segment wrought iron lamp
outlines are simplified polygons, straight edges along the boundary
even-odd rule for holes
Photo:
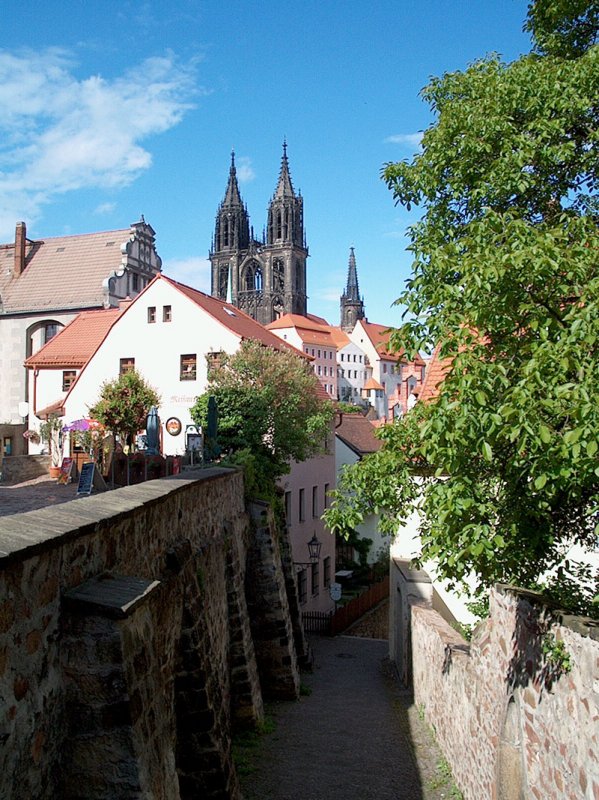
[[[315,563],[320,559],[320,555],[322,544],[318,539],[314,533],[312,538],[307,543],[310,561],[306,562],[294,562],[294,565],[303,569],[308,567]]]

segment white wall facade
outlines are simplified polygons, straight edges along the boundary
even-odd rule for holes
[[[65,401],[65,423],[90,416],[89,408],[99,399],[102,382],[118,378],[121,359],[134,359],[135,368],[160,395],[159,413],[162,430],[162,448],[165,455],[182,455],[186,450],[185,428],[192,423],[189,411],[198,395],[204,391],[207,380],[206,353],[222,351],[233,354],[238,348],[241,339],[166,281],[157,280],[133,303],[123,312],[95,354],[86,365]],[[57,387],[58,371],[54,370],[43,370],[38,378],[38,409],[53,402],[62,396]],[[180,369],[182,355],[196,354],[196,377],[192,380],[181,380]],[[174,437],[165,430],[165,423],[171,416],[181,420],[181,432]],[[171,322],[163,321],[164,308],[170,306]],[[155,308],[155,322],[148,322],[148,308]]]
[[[353,342],[350,341],[347,345],[337,351],[338,387],[338,400],[345,402],[351,402],[355,404],[362,404],[362,390],[367,377],[366,356],[365,351]]]

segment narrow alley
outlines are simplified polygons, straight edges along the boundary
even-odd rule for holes
[[[314,653],[314,671],[303,676],[304,692],[298,703],[278,703],[266,709],[274,724],[273,733],[266,733],[241,755],[241,775],[244,800],[411,800],[437,800],[460,797],[452,792],[451,779],[443,768],[443,761],[429,730],[419,716],[409,693],[398,685],[386,658],[388,647],[387,641],[345,636],[332,638],[316,637],[311,640]]]

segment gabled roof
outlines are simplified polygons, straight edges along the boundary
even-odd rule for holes
[[[389,326],[371,323],[363,319],[356,324],[361,324],[368,338],[380,357],[393,361],[406,360],[403,351],[397,353],[393,353],[388,350],[389,345],[390,331]]]
[[[104,310],[85,311],[81,313],[39,350],[31,356],[24,362],[26,367],[33,368],[64,368],[68,367],[79,368],[83,367],[99,346],[112,326],[122,312],[122,308],[112,308]]]
[[[155,281],[160,280],[165,281],[181,292],[206,312],[242,339],[254,339],[260,341],[264,344],[278,350],[288,350],[305,357],[303,352],[281,339],[244,312],[233,305],[169,278],[159,273],[141,294],[144,294]]]
[[[336,348],[336,344],[331,335],[331,326],[315,322],[308,317],[296,314],[286,314],[266,325],[267,330],[277,330],[293,328],[304,344],[308,344],[326,346]]]
[[[102,285],[112,272],[120,269],[123,257],[121,245],[129,241],[132,234],[131,228],[112,231],[70,236],[55,237],[32,241],[28,239],[25,256],[25,268],[21,275],[14,277],[15,243],[0,245],[0,293],[3,313],[10,313],[44,311],[59,309],[82,309],[88,307],[102,307],[104,299]]]
[[[382,442],[375,437],[375,428],[370,420],[360,413],[341,413],[338,426],[335,429],[335,435],[359,456],[378,451],[382,447]]]
[[[424,380],[420,388],[418,398],[419,402],[429,402],[440,394],[440,387],[451,367],[452,362],[452,358],[441,358],[440,353],[441,345],[437,344],[428,363]]]
[[[348,335],[340,327],[336,326],[331,326],[330,330],[332,338],[338,350],[348,345],[352,343]]]
[[[365,382],[364,386],[364,390],[383,390],[383,386],[377,381],[371,377]]]

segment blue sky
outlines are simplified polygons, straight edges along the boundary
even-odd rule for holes
[[[528,3],[524,0],[422,0],[418,1],[367,0],[280,2],[205,1],[64,3],[51,0],[37,5],[3,0],[0,58],[0,242],[12,241],[16,220],[26,219],[31,238],[127,227],[143,214],[155,231],[165,274],[209,292],[208,257],[216,209],[225,191],[231,150],[235,149],[241,192],[257,235],[261,234],[278,175],[285,136],[294,187],[304,195],[305,225],[310,255],[308,266],[309,311],[338,324],[340,295],[345,284],[350,245],[355,248],[361,290],[370,321],[398,325],[401,309],[391,307],[411,269],[405,229],[415,217],[395,205],[379,174],[384,163],[410,157],[417,147],[418,135],[433,120],[418,94],[431,76],[458,69],[490,52],[499,52],[508,61],[529,50],[529,38],[521,31]]]

